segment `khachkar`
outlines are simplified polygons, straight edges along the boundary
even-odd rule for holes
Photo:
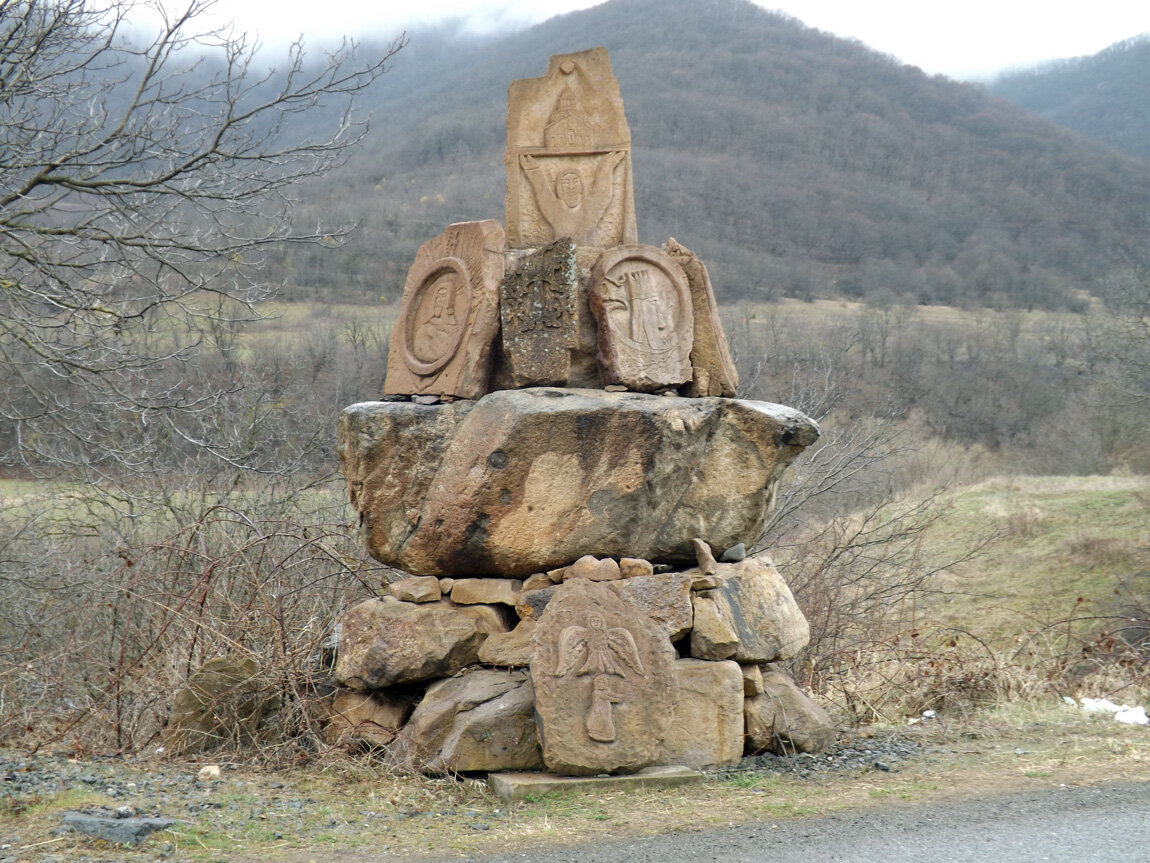
[[[733,398],[738,384],[705,265],[674,239],[659,248],[637,243],[628,125],[605,49],[552,57],[545,76],[511,84],[507,111],[507,228],[493,220],[452,225],[420,249],[406,282],[399,320],[392,335],[384,401],[351,405],[340,420],[340,456],[365,543],[375,558],[403,572],[378,596],[346,612],[335,673],[343,690],[332,707],[331,737],[381,747],[398,763],[431,771],[541,769],[573,774],[635,771],[648,766],[682,764],[702,770],[736,762],[747,748],[819,748],[827,739],[830,721],[771,663],[793,657],[809,640],[808,625],[770,559],[741,552],[760,537],[782,469],[819,435],[815,423],[794,409]]]

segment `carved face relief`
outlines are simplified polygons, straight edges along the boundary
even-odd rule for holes
[[[556,185],[556,197],[570,209],[576,209],[583,199],[584,191],[581,175],[576,170],[566,170],[560,175]]]
[[[645,246],[624,246],[601,254],[592,271],[592,305],[599,327],[600,363],[606,382],[623,384],[630,389],[649,391],[682,384],[691,379],[690,353],[693,341],[693,313],[686,279],[678,265],[659,249]]]
[[[411,305],[407,320],[405,361],[413,372],[420,375],[434,374],[454,356],[461,342],[470,301],[469,280],[464,263],[456,257],[439,259],[430,266],[420,281],[416,302]]]

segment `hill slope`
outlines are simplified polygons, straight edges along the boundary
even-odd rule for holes
[[[1083,133],[1106,143],[1118,150],[1150,160],[1150,51],[1150,33],[1114,45],[1095,55],[1065,60],[1002,76],[990,85],[991,92],[1060,125]]]
[[[598,7],[558,17],[520,33],[483,40],[463,40],[446,33],[415,34],[375,98],[375,129],[366,149],[343,171],[309,190],[302,215],[357,217],[364,228],[332,274],[331,262],[296,254],[284,276],[317,292],[325,287],[395,295],[417,246],[454,220],[502,217],[504,176],[502,160],[507,85],[515,78],[543,75],[550,54],[606,45],[622,89],[632,133],[640,239],[654,244],[674,235],[709,261],[723,297],[910,295],[922,302],[1064,307],[1080,301],[1078,291],[1096,292],[1112,268],[1142,255],[1150,210],[1150,171],[1145,164],[1060,129],[972,86],[936,77],[742,0],[613,0]]]

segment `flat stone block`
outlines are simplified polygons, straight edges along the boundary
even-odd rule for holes
[[[488,778],[489,786],[495,794],[508,803],[522,801],[531,796],[539,796],[556,792],[600,792],[655,787],[667,788],[700,782],[706,779],[705,775],[684,766],[664,766],[647,768],[634,774],[602,777],[573,777],[544,773],[507,772],[491,774]]]

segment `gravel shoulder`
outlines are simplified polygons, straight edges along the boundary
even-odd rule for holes
[[[509,806],[492,796],[481,779],[405,777],[387,773],[368,760],[333,755],[274,772],[249,761],[168,761],[157,758],[81,758],[0,750],[0,861],[210,860],[302,863],[323,857],[342,863],[393,860],[466,860],[595,842],[709,831],[749,824],[784,823],[817,815],[870,812],[1023,792],[1103,785],[1112,781],[1150,783],[1150,729],[1053,710],[1041,713],[844,733],[829,752],[816,756],[748,758],[736,769],[714,774],[706,783],[681,789],[605,794],[557,794]],[[130,846],[61,830],[67,812],[84,812],[105,818],[176,818],[177,824]]]

